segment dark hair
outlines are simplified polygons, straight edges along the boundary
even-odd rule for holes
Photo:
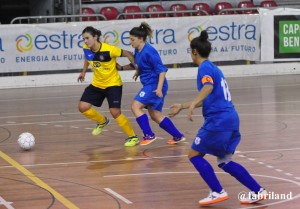
[[[97,41],[101,42],[100,41],[100,36],[102,35],[101,31],[91,26],[87,26],[82,32],[82,34],[84,33],[88,33],[92,35],[93,37],[98,36]]]
[[[190,44],[190,48],[193,50],[194,49],[198,52],[200,56],[204,58],[208,58],[209,55],[211,51],[211,44],[208,40],[208,34],[206,30],[202,30],[200,36],[193,39]]]
[[[130,34],[131,35],[135,36],[139,38],[141,38],[142,37],[145,42],[148,35],[150,38],[152,35],[152,30],[150,26],[146,22],[142,22],[140,26],[139,27],[135,27],[131,29]]]

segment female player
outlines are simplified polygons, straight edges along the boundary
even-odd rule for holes
[[[132,110],[136,118],[136,120],[142,130],[144,135],[143,140],[139,145],[147,145],[157,139],[150,126],[147,114],[143,113],[143,108],[147,108],[151,118],[154,121],[163,129],[170,134],[173,138],[167,141],[168,144],[176,144],[186,139],[183,134],[179,132],[170,119],[162,114],[162,110],[165,96],[166,96],[168,88],[168,84],[165,76],[168,69],[164,66],[158,53],[151,45],[146,42],[147,36],[151,37],[152,33],[151,27],[144,21],[139,27],[134,27],[130,32],[130,40],[131,46],[135,49],[134,53],[134,57],[138,67],[134,76],[135,81],[140,75],[140,80],[143,86],[137,95],[136,95],[132,104]],[[123,67],[128,68],[128,65]]]
[[[191,57],[194,63],[198,65],[198,69],[197,84],[199,93],[196,96],[194,100],[183,104],[176,104],[171,107],[169,116],[174,116],[179,113],[182,109],[188,109],[188,119],[192,121],[192,116],[194,108],[202,106],[203,115],[205,119],[204,123],[198,132],[195,138],[188,155],[189,159],[211,190],[208,197],[199,201],[199,205],[206,205],[211,204],[225,200],[229,198],[227,194],[219,182],[214,172],[213,168],[208,161],[204,159],[205,154],[210,154],[216,156],[218,161],[218,166],[234,177],[251,191],[250,193],[241,199],[241,203],[250,204],[266,198],[268,194],[266,190],[259,185],[243,166],[233,161],[232,158],[236,148],[240,141],[239,122],[239,116],[232,103],[229,89],[224,76],[220,69],[207,59],[211,51],[211,44],[208,40],[208,35],[206,31],[202,31],[200,36],[192,40],[190,44],[191,52]]]
[[[133,146],[138,145],[139,141],[126,116],[121,113],[122,81],[116,66],[116,57],[127,57],[131,63],[135,65],[134,57],[130,52],[102,42],[100,41],[101,31],[100,31],[90,26],[83,30],[82,34],[84,41],[83,50],[85,55],[85,59],[83,69],[78,78],[80,82],[84,81],[88,66],[91,65],[93,72],[93,79],[90,85],[84,91],[79,103],[79,110],[84,116],[93,121],[97,122],[97,126],[92,132],[93,135],[99,135],[104,127],[110,123],[109,118],[104,116],[95,110],[92,106],[101,107],[102,104],[105,98],[107,98],[110,113],[128,137],[125,141],[124,146]]]

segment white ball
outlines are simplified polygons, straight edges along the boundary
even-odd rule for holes
[[[23,132],[25,133],[20,134],[18,139],[18,143],[20,147],[24,150],[29,150],[34,147],[35,143],[35,138],[32,134],[28,132]]]

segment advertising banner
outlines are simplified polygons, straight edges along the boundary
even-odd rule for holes
[[[300,60],[300,10],[294,9],[284,8],[279,8],[275,10],[262,10],[261,20],[263,29],[261,33],[262,40],[261,47],[261,51],[262,55],[261,60],[264,61],[293,61]]]
[[[82,68],[84,58],[82,49],[83,43],[81,32],[87,26],[92,26],[102,31],[102,35],[101,40],[127,50],[134,51],[130,44],[129,31],[134,27],[139,26],[142,21],[146,21],[153,28],[153,36],[148,42],[156,48],[162,58],[164,64],[183,63],[191,62],[189,44],[193,38],[199,36],[202,30],[207,30],[209,34],[209,39],[212,44],[212,51],[210,59],[214,61],[241,60],[247,60],[258,61],[260,58],[260,49],[259,45],[260,33],[260,20],[259,15],[230,15],[226,16],[207,16],[171,18],[137,19],[127,20],[87,22],[61,23],[9,25],[0,25],[0,72],[46,71],[49,70],[59,70],[78,69]],[[124,57],[117,60],[121,64],[129,63]]]

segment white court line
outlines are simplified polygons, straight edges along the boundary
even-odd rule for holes
[[[27,123],[20,123],[12,122],[8,123],[0,124],[0,126],[9,126],[28,125],[35,125],[43,123],[44,124],[63,123],[82,122],[90,122],[92,121],[85,119],[81,119],[83,120],[74,120],[56,121],[46,121],[48,122],[43,121]],[[300,112],[299,114],[295,113],[290,113],[292,114],[238,114],[241,116],[300,116]],[[180,115],[175,116],[178,118],[184,118],[188,117],[184,114]],[[193,117],[203,117],[203,115],[193,115]],[[135,117],[131,117],[129,116],[126,118],[131,119],[135,119]],[[43,117],[46,115],[40,115],[37,117]],[[1,118],[9,118],[7,117],[0,117]],[[22,117],[28,117],[26,116],[19,116]],[[106,111],[101,111],[104,112]],[[56,115],[58,116],[57,113]],[[30,117],[32,116],[27,116]],[[38,116],[33,116],[36,117]],[[122,111],[124,111],[123,109]],[[13,117],[15,117],[14,115]]]
[[[105,190],[113,195],[124,202],[128,204],[132,204],[132,202],[121,195],[115,192],[109,188],[104,188]]]
[[[153,175],[172,174],[198,174],[198,172],[192,172],[186,171],[188,172],[166,172],[148,173],[140,173],[130,174],[116,175],[112,175],[102,176],[105,177],[109,178],[112,177],[121,177],[134,176],[149,175]],[[261,204],[258,206],[254,206],[238,208],[236,209],[246,209],[261,208],[262,206],[266,206],[275,205],[293,200],[294,200],[300,197],[300,193],[297,193],[297,195],[292,197],[292,199],[281,200],[281,201],[271,203]],[[268,178],[284,181],[289,182],[295,184],[299,187],[300,187],[300,182],[298,182],[288,179],[272,176],[263,175],[255,174],[250,174],[253,176]],[[216,172],[214,173],[220,174],[224,174],[228,175],[227,173],[223,172]]]
[[[17,115],[9,116],[0,116],[0,119],[11,118],[20,118],[33,117],[37,117],[54,116],[58,116],[73,115],[77,115],[81,114],[79,112],[75,112],[67,113],[61,112],[63,113],[44,114],[28,115],[21,115],[15,116]],[[235,106],[247,106],[260,105],[272,104],[276,104],[295,103],[299,103],[300,101],[286,101],[282,102],[274,102],[256,103],[249,103],[243,104],[235,103]],[[238,114],[241,115],[262,115],[266,116],[271,115],[300,115],[300,114],[295,113],[287,114],[264,114],[258,113],[260,114]],[[131,110],[129,109],[122,109],[122,111],[127,112],[131,112]],[[100,112],[107,113],[110,111],[108,110],[103,110]],[[163,110],[169,110],[169,108],[163,108]],[[196,116],[203,116],[201,115],[193,115]],[[1,99],[0,102],[2,101]]]
[[[300,148],[291,148],[287,149],[280,149],[266,150],[261,150],[247,151],[239,151],[239,153],[254,153],[267,152],[271,152],[286,151],[290,151],[299,150]]]
[[[81,95],[81,93],[77,95],[60,96],[54,97],[33,97],[27,98],[9,99],[1,99],[0,102],[7,102],[26,101],[42,100],[57,99],[73,98],[77,98],[79,99]],[[257,86],[253,86],[233,88],[233,87],[229,89],[235,90],[250,89],[275,88],[273,87],[288,87],[299,86],[300,84],[283,84],[281,85],[275,85]],[[192,88],[191,89],[183,90],[169,90],[168,93],[180,93],[189,92],[193,92],[197,93],[196,89]],[[139,89],[135,92],[133,92],[123,93],[123,96],[128,95],[136,95],[138,91],[140,89],[138,88]],[[42,86],[41,88],[43,88]]]
[[[173,156],[166,156],[150,157],[134,158],[126,159],[128,158],[123,158],[111,160],[107,160],[91,161],[86,161],[68,162],[59,163],[41,164],[33,164],[23,165],[21,166],[27,167],[44,166],[63,165],[81,164],[96,163],[107,162],[111,162],[126,161],[131,160],[135,161],[142,160],[161,159],[179,158],[183,157],[187,157],[187,155],[175,155]],[[299,150],[300,148],[293,148],[291,149],[283,149],[265,150],[247,151],[239,151],[239,153],[249,153],[254,152],[258,153],[260,152],[264,152],[268,151],[269,152],[284,151],[288,151]],[[13,166],[0,166],[0,170],[2,168],[9,168]],[[259,164],[263,164],[263,162],[258,162]],[[240,155],[239,157],[241,157]]]

